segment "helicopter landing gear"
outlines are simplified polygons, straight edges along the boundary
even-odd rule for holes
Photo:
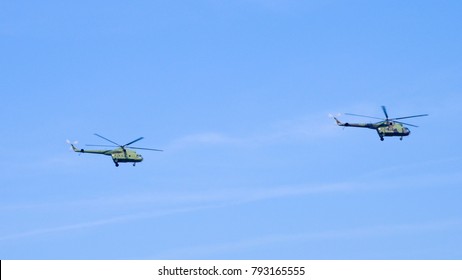
[[[133,166],[136,166],[136,163],[133,163]]]
[[[384,137],[382,136],[380,136],[380,140],[383,141],[384,141]]]
[[[118,167],[119,167],[119,164],[117,160],[114,160],[115,166]]]

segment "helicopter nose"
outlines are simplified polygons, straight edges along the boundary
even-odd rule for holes
[[[405,128],[405,131],[406,135],[409,135],[411,131],[407,128]]]

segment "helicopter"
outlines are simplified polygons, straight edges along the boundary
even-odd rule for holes
[[[412,124],[402,122],[397,120],[412,118],[428,116],[428,114],[423,114],[403,117],[393,118],[389,118],[386,107],[381,105],[381,107],[386,119],[356,114],[344,113],[347,115],[363,117],[383,120],[376,123],[343,123],[336,118],[337,117],[331,116],[336,120],[337,125],[345,127],[356,127],[374,129],[376,130],[379,136],[381,141],[383,141],[384,137],[388,137],[399,136],[401,141],[404,136],[408,136],[411,131],[406,127],[404,125],[415,127],[419,127]]]
[[[86,146],[111,147],[116,149],[97,150],[93,150],[79,149],[74,146],[78,142],[71,143],[68,139],[66,143],[70,144],[73,151],[79,153],[87,153],[100,154],[108,156],[111,156],[114,163],[117,168],[120,163],[133,163],[133,167],[139,162],[143,161],[143,157],[132,149],[144,150],[157,151],[162,151],[164,150],[146,148],[134,147],[129,146],[145,138],[144,137],[140,137],[124,145],[121,145],[115,142],[100,135],[95,133],[94,135],[99,137],[115,145],[97,145],[87,144]]]

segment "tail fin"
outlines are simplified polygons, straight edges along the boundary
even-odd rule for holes
[[[340,121],[336,118],[337,117],[331,114],[329,114],[329,117],[333,118],[336,122],[337,125],[340,126],[345,126],[345,124]],[[337,114],[338,117],[340,114]]]
[[[70,144],[71,148],[74,152],[78,152],[81,151],[74,146],[75,145],[79,142],[77,141],[72,142],[68,140],[65,141],[69,144]]]
[[[337,124],[337,125],[342,126],[346,125],[345,124],[341,122],[335,117],[333,117],[335,120]]]

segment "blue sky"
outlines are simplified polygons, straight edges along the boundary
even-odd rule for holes
[[[28,3],[1,1],[0,6],[2,133],[0,205],[0,259],[462,259],[461,172],[460,131],[462,22],[460,1],[391,1],[201,0],[197,1],[81,1],[77,2],[47,1]],[[347,112],[381,117],[380,105],[386,105],[391,118],[426,113],[431,116],[407,121],[420,127],[411,129],[411,135],[403,140],[388,137],[382,143],[374,131],[339,127],[327,115]],[[65,139],[78,140],[80,144],[107,144],[92,134],[97,133],[123,144],[144,135],[138,146],[164,149],[162,153],[142,151],[145,161],[135,167],[125,163],[116,168],[109,157],[71,153]],[[361,122],[365,119],[342,115],[340,120]]]

